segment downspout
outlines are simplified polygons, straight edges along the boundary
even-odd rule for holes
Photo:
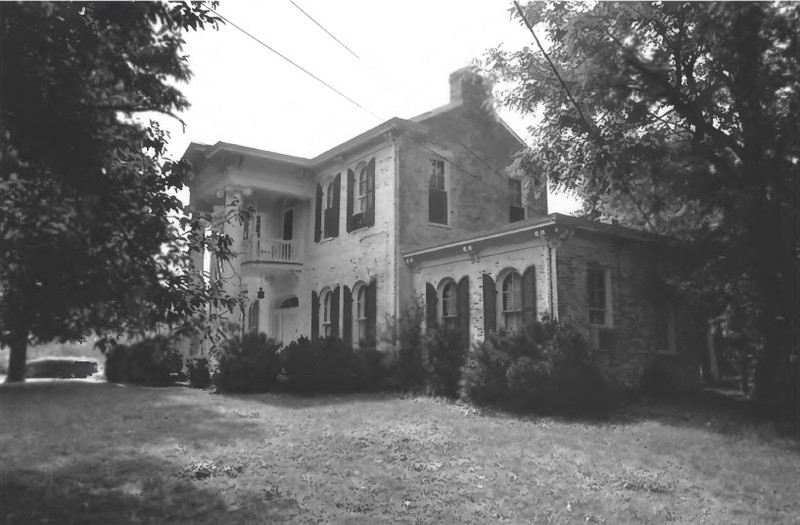
[[[559,318],[557,295],[557,271],[555,258],[556,256],[556,249],[549,243],[547,244],[548,252],[548,264],[549,270],[548,274],[549,284],[549,300],[551,315],[554,320],[558,320]]]
[[[392,242],[394,249],[394,320],[393,327],[395,331],[393,338],[396,342],[398,335],[397,331],[399,323],[401,297],[400,282],[401,264],[405,264],[403,259],[400,254],[400,231],[399,221],[400,213],[399,209],[400,201],[400,142],[397,136],[392,136],[394,159],[394,194],[395,198],[394,207],[394,238]]]

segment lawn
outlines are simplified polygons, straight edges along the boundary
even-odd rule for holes
[[[721,403],[714,412],[701,403],[631,406],[607,421],[582,421],[485,413],[428,398],[404,398],[388,395],[303,398],[280,395],[223,396],[181,387],[159,389],[75,382],[45,382],[0,386],[0,520],[4,523],[163,523],[216,524],[239,523],[347,524],[412,523],[800,523],[800,450],[796,444],[742,418]]]

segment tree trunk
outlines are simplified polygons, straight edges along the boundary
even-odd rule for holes
[[[9,356],[9,362],[8,375],[6,379],[6,383],[19,382],[24,382],[25,378],[25,371],[27,347],[27,334],[23,336],[15,336],[9,344],[10,351]]]

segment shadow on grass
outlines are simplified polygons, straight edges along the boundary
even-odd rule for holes
[[[253,393],[249,394],[233,393],[221,393],[213,394],[227,398],[260,403],[278,408],[295,409],[300,410],[310,408],[340,405],[379,403],[401,399],[405,394],[387,392],[369,393],[339,394],[298,394],[283,392],[275,392],[273,393]]]
[[[265,422],[238,418],[205,401],[202,393],[183,388],[159,388],[131,387],[102,383],[55,381],[0,386],[0,439],[4,448],[0,463],[0,523],[106,524],[151,523],[207,524],[230,523],[267,523],[286,519],[298,511],[296,502],[275,492],[237,486],[234,478],[252,474],[249,465],[234,471],[221,464],[210,469],[185,451],[191,442],[200,442],[205,448],[237,439],[263,435]]]
[[[271,497],[264,494],[242,493],[230,498],[223,497],[218,491],[187,478],[171,464],[151,457],[141,456],[129,456],[124,459],[104,460],[86,460],[71,462],[54,471],[18,470],[0,474],[0,493],[4,502],[0,514],[0,522],[10,524],[29,523],[78,524],[132,524],[165,523],[188,524],[246,523],[265,523],[284,519],[297,512],[295,501]]]

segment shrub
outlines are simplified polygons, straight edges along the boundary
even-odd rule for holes
[[[391,390],[418,391],[424,387],[426,379],[426,373],[423,361],[423,343],[422,320],[425,312],[418,302],[416,301],[405,309],[399,321],[385,334],[384,341],[387,350],[383,352],[385,372],[385,386]]]
[[[312,341],[305,337],[301,337],[282,350],[281,354],[286,390],[305,394],[328,393],[341,393],[354,391],[359,381],[356,376],[369,366],[368,359],[374,360],[374,356],[368,358],[366,352],[358,357],[349,343],[335,337],[329,337]]]
[[[272,339],[267,338],[264,333],[258,334],[247,334],[242,337],[234,337],[224,342],[218,356],[218,368],[213,377],[213,381],[218,391],[247,393],[256,392],[267,392],[275,389],[280,368],[280,363],[278,353],[281,347],[279,343]]]
[[[461,371],[465,361],[468,343],[464,341],[460,333],[440,326],[435,326],[428,330],[424,337],[423,356],[426,374],[426,381],[430,394],[454,398],[458,396]]]
[[[515,332],[497,332],[487,334],[486,340],[476,347],[462,368],[461,396],[474,403],[495,405],[517,410],[568,411],[579,409],[593,409],[605,405],[609,399],[607,386],[602,376],[595,366],[589,363],[584,340],[572,327],[559,325],[556,321],[545,320]]]
[[[356,392],[375,392],[384,389],[387,385],[387,367],[385,361],[385,355],[376,349],[371,347],[364,347],[353,350],[352,359],[352,389]]]
[[[192,388],[205,389],[209,387],[212,383],[208,360],[205,358],[192,358],[187,363],[187,370],[189,383]]]
[[[115,345],[106,352],[106,377],[109,382],[140,384],[151,386],[168,386],[172,384],[174,375],[179,374],[183,367],[182,355],[174,348],[172,340],[163,336],[156,336],[131,345]]]
[[[677,376],[661,364],[652,362],[644,368],[639,384],[639,390],[642,395],[657,399],[663,399],[674,395],[677,391]]]

